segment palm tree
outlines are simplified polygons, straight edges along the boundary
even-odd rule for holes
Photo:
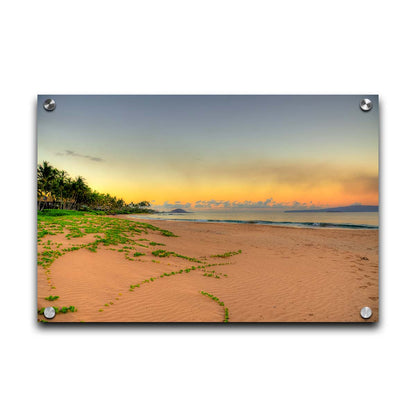
[[[109,194],[105,194],[94,191],[88,186],[84,178],[79,176],[74,179],[71,178],[66,171],[60,171],[45,161],[37,165],[38,205],[39,210],[44,209],[47,204],[42,202],[42,197],[51,197],[54,203],[59,199],[59,208],[79,209],[82,204],[95,209],[99,209],[107,211],[120,210],[127,206],[125,200]],[[151,203],[147,201],[143,201],[137,204],[131,203],[128,207],[141,210],[150,207]]]
[[[56,192],[60,197],[60,208],[63,209],[64,207],[63,205],[64,203],[63,199],[64,195],[65,190],[66,192],[68,182],[69,180],[68,174],[64,171],[57,171],[56,176],[54,182],[54,187],[56,191]]]
[[[38,197],[47,196],[52,194],[55,179],[57,174],[57,170],[47,162],[43,160],[42,164],[39,164],[37,168],[37,177],[38,193]],[[40,210],[44,209],[39,205]]]
[[[87,203],[90,195],[91,191],[87,184],[86,185],[85,179],[80,176],[78,176],[71,184],[73,200],[75,205],[75,207],[77,207],[82,203]]]

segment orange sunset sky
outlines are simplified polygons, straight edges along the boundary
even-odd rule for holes
[[[123,198],[126,202],[148,200],[155,207],[229,208],[269,208],[342,206],[357,203],[368,205],[378,205],[378,96],[367,96],[375,104],[371,112],[363,112],[359,107],[360,96],[74,96],[56,96],[38,96],[38,162],[46,160],[56,167],[65,170],[72,176],[83,176],[93,189]],[[42,107],[43,100],[51,97],[58,103],[54,112],[45,112]]]

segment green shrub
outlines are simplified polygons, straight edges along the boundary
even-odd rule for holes
[[[50,295],[49,297],[45,297],[45,300],[52,301],[59,299],[59,296],[54,296]]]

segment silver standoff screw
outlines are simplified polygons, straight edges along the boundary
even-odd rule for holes
[[[363,307],[360,312],[361,317],[364,319],[369,319],[372,315],[372,311],[370,307]]]
[[[44,109],[47,111],[54,111],[56,107],[56,103],[55,100],[51,99],[46,99],[43,104]]]
[[[361,100],[360,103],[360,107],[362,111],[366,112],[371,110],[373,106],[373,105],[370,99],[364,98],[366,99]]]
[[[52,307],[45,307],[43,315],[44,313],[45,318],[50,319],[54,318],[56,313],[54,308]]]

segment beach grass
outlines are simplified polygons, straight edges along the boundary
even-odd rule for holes
[[[179,276],[199,272],[198,275],[210,278],[219,279],[228,275],[215,271],[213,267],[231,264],[227,262],[209,263],[208,257],[227,258],[241,253],[241,250],[228,252],[211,256],[207,255],[198,258],[163,249],[150,250],[156,246],[165,246],[166,244],[153,241],[142,236],[149,234],[158,234],[164,237],[177,237],[174,233],[151,224],[120,218],[106,216],[92,212],[83,212],[59,210],[49,210],[38,214],[38,264],[47,274],[54,261],[68,253],[80,250],[88,250],[94,253],[99,249],[105,249],[123,253],[126,259],[132,261],[144,261],[140,259],[148,254],[161,260],[172,257],[186,260],[195,264],[145,278],[135,284],[131,284],[127,290],[131,292],[145,284],[149,284],[168,277]],[[214,296],[201,291],[201,293],[211,298],[224,308],[224,323],[229,321],[228,310],[220,300]],[[64,314],[77,311],[74,306],[54,307],[56,313]],[[106,308],[110,309],[114,302],[108,301],[97,312],[104,312]],[[60,296],[48,295],[44,300],[51,301],[57,301]],[[123,294],[119,293],[113,300],[118,301]],[[140,246],[150,251],[137,251]],[[44,308],[40,308],[37,313],[43,313]],[[58,235],[62,236],[57,240],[52,237]],[[49,282],[49,289],[56,289]],[[152,259],[153,264],[161,261]],[[67,242],[62,243],[64,237]]]
[[[38,213],[38,242],[40,245],[38,252],[38,265],[47,268],[51,266],[56,259],[68,252],[74,251],[85,248],[92,252],[96,252],[99,246],[108,247],[121,245],[124,247],[117,250],[128,252],[134,250],[134,246],[138,245],[142,247],[147,247],[136,241],[136,237],[154,231],[166,237],[177,237],[171,232],[147,223],[136,222],[118,218],[114,218],[93,212],[86,212],[59,210],[47,210]],[[71,240],[71,247],[61,248],[62,244],[54,244],[51,240],[43,241],[46,236],[58,235],[63,234],[67,240]],[[94,241],[87,243],[77,243],[77,239],[88,235],[93,235]],[[138,257],[146,253],[135,252],[133,256]],[[147,239],[142,238],[137,241],[147,241]],[[170,253],[165,256],[174,255]],[[162,245],[160,242],[155,244]]]

